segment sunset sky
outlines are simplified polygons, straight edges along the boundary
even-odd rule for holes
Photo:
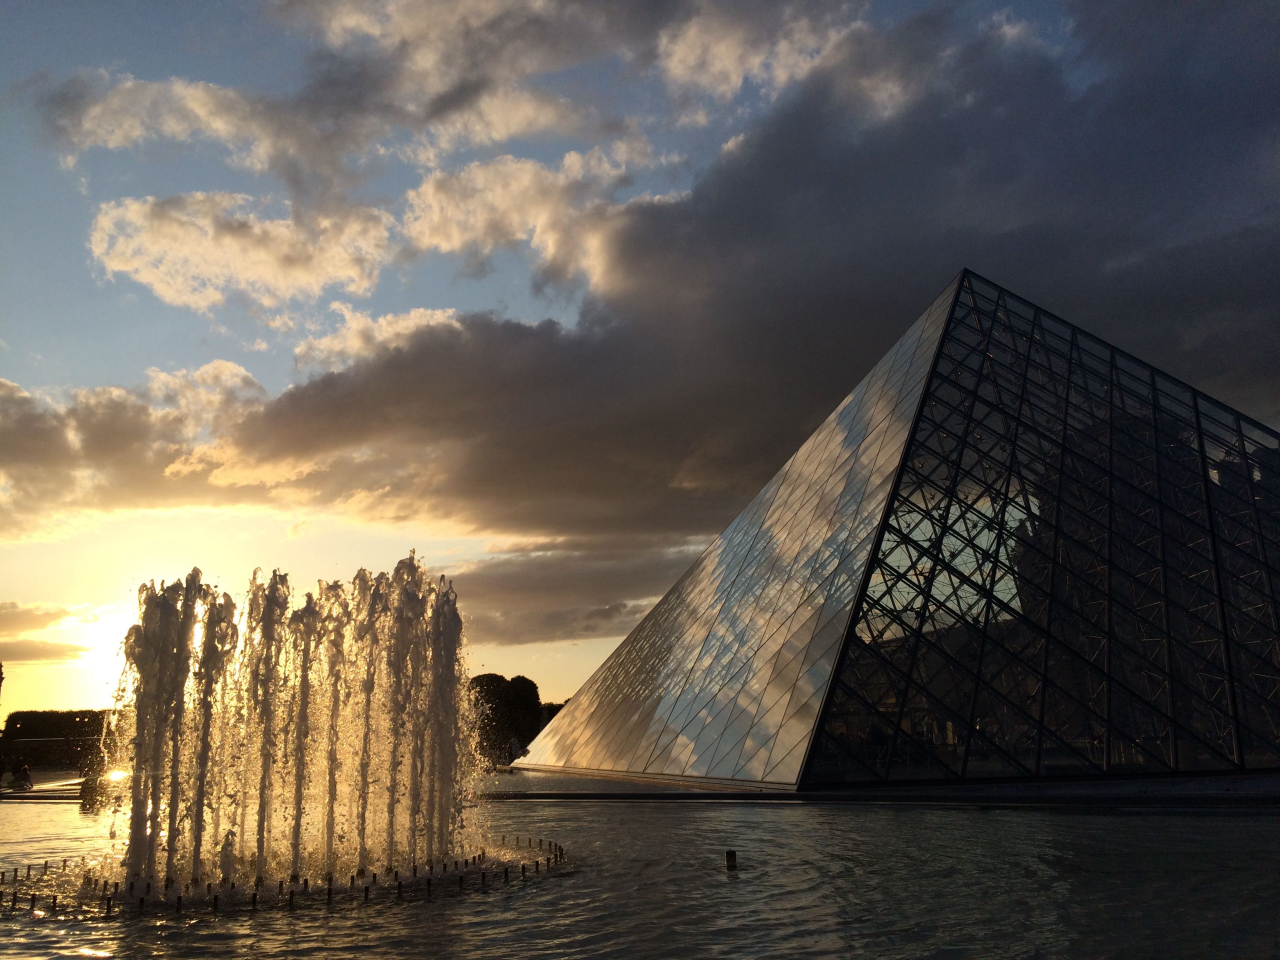
[[[0,8],[0,654],[5,673],[0,711],[107,705],[140,581],[177,578],[198,564],[208,580],[241,594],[254,568],[288,570],[299,595],[319,579],[390,567],[411,549],[455,581],[472,645],[472,670],[528,674],[548,701],[568,697],[962,266],[968,266],[1264,421],[1280,427],[1280,19],[1274,2],[780,3],[769,0],[375,0],[15,3]]]

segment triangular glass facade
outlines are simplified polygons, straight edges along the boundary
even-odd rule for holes
[[[812,788],[882,782],[1075,777],[1280,767],[1280,647],[1275,590],[1280,580],[1280,436],[966,271],[941,296],[645,619],[537,739],[520,765]]]
[[[590,769],[651,776],[691,776],[795,786],[840,648],[948,313],[955,298],[955,284],[946,290],[632,632],[530,746],[521,766]]]

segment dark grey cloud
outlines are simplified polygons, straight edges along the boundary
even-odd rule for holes
[[[474,591],[476,633],[519,640],[620,630],[685,562],[680,550],[720,530],[960,268],[966,265],[1259,418],[1280,423],[1280,283],[1280,57],[1280,20],[1267,4],[1181,4],[1175,17],[1162,5],[1072,2],[1062,9],[1073,25],[1064,47],[1047,44],[1014,18],[973,18],[965,7],[934,9],[892,28],[852,30],[805,80],[794,85],[679,199],[602,208],[581,221],[595,250],[591,289],[576,328],[476,315],[426,327],[341,369],[302,382],[278,398],[240,408],[199,470],[156,480],[170,496],[213,497],[202,483],[216,465],[258,480],[218,488],[218,497],[259,496],[265,483],[303,488],[313,503],[353,504],[384,518],[449,517],[480,530],[576,540],[459,572],[459,591]],[[70,457],[56,431],[22,437],[41,462]],[[617,551],[618,539],[635,538],[634,567]]]
[[[5,500],[0,515],[0,536],[11,536],[44,524],[55,524],[65,511],[228,503],[261,502],[267,493],[255,485],[227,488],[208,483],[210,467],[196,463],[187,468],[182,462],[207,427],[232,420],[231,410],[246,402],[244,381],[257,386],[241,368],[218,361],[191,376],[158,375],[148,389],[102,388],[76,391],[60,405],[33,395],[11,382],[0,378],[0,486]]]
[[[627,126],[620,116],[601,116],[593,103],[571,103],[546,91],[541,78],[581,65],[621,56],[641,70],[667,58],[666,73],[704,86],[720,66],[707,63],[696,44],[672,74],[670,44],[690,24],[712,53],[736,52],[727,58],[740,74],[755,54],[769,51],[787,26],[801,20],[818,33],[850,18],[857,6],[833,0],[807,0],[781,5],[759,0],[720,3],[692,0],[625,0],[608,3],[554,0],[388,4],[382,0],[281,1],[271,5],[282,21],[312,32],[322,45],[305,58],[303,82],[291,93],[277,94],[169,79],[155,80],[89,70],[55,82],[43,77],[33,84],[42,126],[51,141],[72,155],[97,146],[120,150],[156,138],[210,141],[228,148],[238,163],[276,176],[287,188],[294,203],[292,215],[305,226],[319,213],[331,218],[359,212],[348,196],[376,167],[380,147],[402,145],[414,136],[431,135],[446,144],[499,142],[511,137],[586,130],[601,134]]]
[[[1280,359],[1280,287],[1273,278],[1280,247],[1280,60],[1280,22],[1255,4],[1218,4],[1194,8],[1190,19],[1121,16],[1108,4],[1072,4],[1074,54],[1049,48],[1011,20],[969,24],[954,10],[933,10],[885,32],[857,31],[677,202],[631,204],[613,213],[600,234],[612,284],[593,291],[576,329],[466,316],[457,326],[422,328],[406,344],[300,385],[246,419],[236,437],[248,458],[311,457],[359,446],[387,460],[388,495],[485,526],[546,535],[708,537],[724,525],[961,266],[967,265],[1262,419],[1280,417],[1280,388],[1271,373]],[[486,634],[537,637],[581,629],[589,612],[618,627],[645,589],[575,575],[593,587],[584,601],[476,621]],[[482,606],[515,594],[538,567],[517,560],[478,570]],[[345,485],[371,464],[338,458],[307,481]],[[652,567],[673,581],[677,563]]]
[[[12,637],[41,630],[69,616],[71,611],[61,607],[38,604],[22,604],[11,601],[0,602],[0,637]]]
[[[62,661],[78,659],[88,648],[78,645],[28,639],[0,641],[0,661],[9,663],[39,661]]]
[[[1270,278],[1279,226],[1280,72],[1273,56],[1279,22],[1255,4],[1220,4],[1202,7],[1199,24],[1167,23],[1149,6],[1140,26],[1112,15],[1110,5],[1073,5],[1079,54],[1069,59],[1042,46],[972,29],[947,12],[931,12],[884,34],[851,34],[834,62],[783,103],[699,184],[685,203],[631,208],[611,251],[633,282],[610,306],[652,330],[677,322],[707,338],[707,351],[744,364],[741,382],[762,381],[797,425],[858,377],[936,289],[965,264],[1263,417],[1276,417],[1280,392],[1271,385],[1244,393],[1280,355],[1280,288]],[[874,115],[884,90],[905,92],[904,102],[886,119]],[[694,317],[688,307],[690,289],[706,292]],[[779,378],[789,387],[807,379],[810,389],[776,390]],[[1095,76],[1085,90],[1072,77]]]
[[[681,373],[682,358],[620,323],[591,331],[571,331],[549,321],[533,326],[481,315],[464,317],[456,325],[423,327],[403,349],[385,350],[351,368],[312,379],[248,415],[235,434],[240,456],[265,464],[284,459],[313,459],[320,464],[300,483],[335,500],[351,487],[383,490],[386,500],[429,516],[448,516],[482,529],[554,536],[625,532],[678,536],[719,526],[727,502],[752,494],[756,478],[777,464],[744,442],[738,445],[735,468],[748,461],[748,473],[713,467],[727,432],[750,433],[713,389],[724,380],[714,367]]]
[[[1199,29],[1152,18],[1142,30],[1104,5],[1072,5],[1079,52],[1068,57],[1003,21],[974,26],[950,11],[931,11],[888,31],[859,30],[676,202],[634,203],[613,211],[598,232],[611,283],[593,292],[576,330],[476,316],[418,330],[406,343],[304,383],[250,415],[236,434],[242,453],[255,461],[361,451],[359,461],[337,456],[307,480],[334,494],[367,469],[390,495],[488,527],[547,535],[635,532],[704,535],[719,529],[861,376],[960,267],[967,265],[1264,419],[1280,414],[1280,389],[1267,373],[1280,357],[1280,292],[1271,268],[1280,244],[1280,108],[1280,71],[1267,54],[1280,27],[1252,4],[1205,7]]]

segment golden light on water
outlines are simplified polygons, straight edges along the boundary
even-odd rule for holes
[[[107,779],[114,783],[125,779],[129,774],[125,771],[116,769],[111,771],[107,775]]]

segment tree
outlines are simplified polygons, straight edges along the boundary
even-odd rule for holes
[[[480,753],[492,763],[503,763],[507,761],[507,748],[512,733],[506,694],[510,682],[501,675],[490,673],[476,676],[469,683],[476,706],[479,746]]]
[[[511,719],[512,734],[526,747],[537,735],[541,728],[541,702],[538,688],[535,682],[521,675],[517,675],[510,680],[507,695]]]
[[[541,703],[536,683],[521,675],[508,680],[501,675],[489,673],[471,679],[470,685],[478,716],[479,750],[491,762],[497,764],[510,762],[510,740],[516,739],[522,747],[529,744],[541,729]]]

